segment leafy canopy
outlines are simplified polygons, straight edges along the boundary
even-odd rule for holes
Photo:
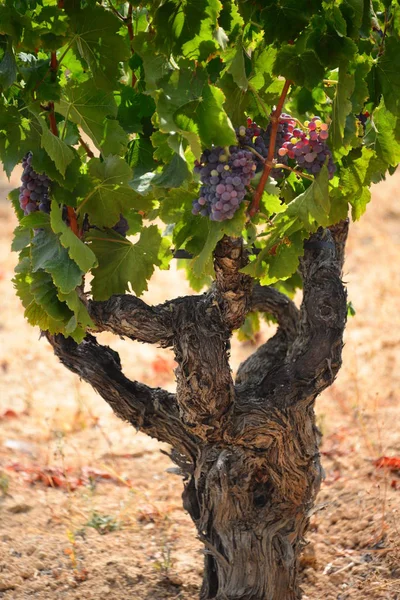
[[[243,236],[248,246],[257,248],[245,270],[264,284],[271,284],[290,294],[299,284],[297,270],[305,239],[321,225],[326,226],[350,215],[358,220],[370,199],[370,186],[394,171],[400,160],[400,11],[397,0],[255,0],[154,0],[138,4],[116,0],[0,0],[0,159],[8,177],[30,151],[33,168],[50,177],[51,214],[22,215],[16,189],[10,196],[20,221],[12,247],[21,254],[14,282],[31,324],[81,340],[92,324],[78,292],[89,272],[92,297],[100,300],[127,291],[142,294],[155,268],[168,268],[173,249],[186,249],[194,258],[185,262],[191,284],[198,290],[213,277],[212,251],[223,235]],[[235,130],[249,118],[265,128],[281,95],[285,79],[291,82],[284,109],[301,123],[317,114],[330,125],[329,143],[338,170],[329,181],[325,167],[313,181],[288,170],[279,182],[270,177],[261,200],[260,211],[249,219],[250,194],[232,220],[219,223],[191,214],[192,201],[198,197],[199,181],[192,168],[206,148],[236,144]],[[123,214],[130,227],[126,238],[112,229]],[[243,330],[248,330],[258,320],[251,317]]]

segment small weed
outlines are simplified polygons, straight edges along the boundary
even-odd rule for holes
[[[4,473],[0,473],[0,490],[3,497],[4,497],[8,495],[9,485],[9,477]]]
[[[160,554],[160,558],[154,562],[154,568],[162,574],[163,576],[168,577],[170,572],[174,565],[174,562],[171,555],[171,551],[170,547],[168,543],[164,543],[161,549]]]
[[[121,523],[116,519],[110,515],[102,515],[94,511],[89,521],[87,521],[86,526],[91,527],[95,529],[102,535],[110,532],[115,531],[121,528]]]

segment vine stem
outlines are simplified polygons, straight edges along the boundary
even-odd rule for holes
[[[281,163],[276,163],[278,164],[274,164],[274,168],[278,169],[280,168],[285,169],[301,177],[314,181],[314,177],[305,173],[303,173],[299,171]]]
[[[79,142],[81,146],[82,146],[86,153],[89,158],[94,158],[95,155],[94,154],[90,148],[84,141],[80,135],[79,137]]]
[[[276,140],[279,122],[279,118],[282,112],[283,106],[291,84],[291,80],[286,80],[276,108],[273,112],[271,118],[272,125],[270,143],[267,157],[265,161],[264,168],[262,175],[255,191],[249,211],[250,218],[254,216],[259,210],[260,201],[266,184],[271,171],[274,166],[273,161],[275,150]]]
[[[130,42],[130,44],[132,55],[134,52],[132,45],[132,42],[134,38],[133,23],[132,15],[133,13],[133,6],[130,2],[126,20],[128,31]],[[137,81],[137,80],[136,76],[132,68],[131,87],[134,87]]]
[[[53,134],[57,137],[59,137],[59,134],[55,117],[54,102],[49,102],[49,118],[50,128]],[[58,64],[56,52],[51,52],[50,65],[50,70],[54,75],[55,78],[58,68]]]

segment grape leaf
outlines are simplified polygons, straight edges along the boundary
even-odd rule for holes
[[[141,32],[133,39],[132,44],[133,48],[142,59],[145,74],[146,84],[146,90],[151,93],[157,89],[157,82],[173,69],[169,60],[162,54],[157,54],[154,50],[154,34]]]
[[[38,124],[36,122],[36,128],[26,117],[25,119],[15,106],[9,106],[6,111],[2,106],[0,110],[0,156],[5,172],[9,178],[15,166],[20,162],[22,158],[27,152],[36,148],[40,145],[40,136]]]
[[[106,119],[105,121],[104,136],[101,147],[102,153],[105,157],[111,154],[121,156],[125,154],[128,144],[128,136],[117,120],[111,119]]]
[[[64,332],[64,325],[63,321],[58,320],[51,318],[44,308],[37,303],[31,290],[32,277],[28,269],[23,268],[20,273],[17,273],[13,280],[14,287],[16,291],[16,294],[20,299],[25,309],[24,315],[32,326],[38,325],[41,330],[48,331],[53,334]],[[52,295],[46,299],[52,303]],[[67,318],[70,315],[66,314]],[[29,261],[27,263],[29,266]]]
[[[11,86],[16,79],[17,75],[17,67],[13,50],[12,45],[12,41],[10,37],[0,35],[0,49],[5,50],[1,61],[0,62],[0,90],[5,90]]]
[[[56,111],[60,113],[67,119],[71,120],[83,129],[100,151],[104,136],[105,125],[104,121],[105,117],[115,117],[117,113],[117,107],[112,93],[97,89],[93,82],[89,80],[81,84],[76,85],[72,83],[68,84],[65,90],[64,94],[59,103],[56,103]]]
[[[143,228],[138,242],[132,244],[129,240],[110,230],[106,233],[93,234],[88,238],[92,249],[97,257],[99,265],[93,272],[92,289],[93,297],[97,300],[107,300],[111,295],[124,293],[129,290],[129,283],[136,295],[140,296],[147,288],[147,283],[154,271],[154,266],[160,266],[166,261],[162,255],[162,239],[156,225]]]
[[[41,144],[50,157],[54,162],[56,167],[63,177],[65,173],[67,167],[72,161],[74,158],[74,153],[68,145],[50,131],[44,119],[38,116],[38,119],[42,128]]]
[[[97,265],[97,261],[96,257],[90,248],[78,238],[62,219],[62,212],[57,202],[52,202],[50,218],[53,231],[57,234],[61,234],[59,239],[63,247],[67,249],[70,257],[84,273],[88,272],[92,267]]]
[[[57,321],[68,321],[72,315],[72,314],[66,305],[58,299],[57,290],[50,275],[42,270],[39,270],[30,274],[31,283],[30,284],[30,289],[36,303],[44,309],[51,318]]]
[[[82,283],[82,272],[76,263],[69,257],[68,252],[61,244],[57,235],[48,230],[40,230],[36,234],[32,241],[32,249],[31,253],[33,273],[43,270],[51,275],[55,284],[62,292],[67,294],[73,290]]]
[[[316,52],[313,50],[299,51],[295,46],[289,45],[283,45],[276,55],[273,71],[275,75],[281,75],[287,79],[293,81],[296,85],[303,86],[311,90],[317,85],[324,76],[324,68],[319,61]]]
[[[165,197],[160,200],[160,209],[159,213],[160,217],[164,223],[175,223],[179,221],[187,208],[191,208],[193,200],[197,199],[198,195],[197,192],[192,189],[188,190],[184,188],[178,188],[176,189],[171,189]]]
[[[90,328],[94,329],[95,325],[91,319],[86,307],[79,297],[77,292],[75,290],[67,294],[58,293],[58,297],[60,301],[66,304],[73,313],[73,315],[66,325],[66,333],[73,333],[80,325],[82,328],[84,333],[85,328]]]
[[[191,177],[191,173],[185,160],[179,155],[175,153],[172,159],[162,172],[156,175],[152,181],[152,184],[158,187],[173,188],[178,188],[182,185],[184,181]]]
[[[154,39],[154,43],[157,48],[166,54],[182,55],[192,60],[204,60],[215,51],[214,31],[218,25],[217,20],[218,14],[221,7],[219,0],[204,0],[200,2],[196,0],[187,0],[183,3],[179,0],[165,0],[154,13],[154,23],[157,33]]]
[[[281,214],[285,217],[298,217],[305,228],[309,231],[315,230],[316,226],[321,225],[325,226],[329,225],[329,221],[330,203],[328,187],[328,171],[325,165],[309,187],[301,194],[288,204],[286,211]],[[277,220],[279,224],[280,215]]]
[[[21,226],[17,226],[14,230],[14,235],[13,240],[11,246],[11,251],[18,252],[30,244],[31,238],[31,232],[25,227]]]
[[[365,136],[365,144],[369,147],[374,148],[378,158],[382,159],[388,165],[395,167],[400,163],[400,143],[396,140],[396,136],[395,132],[398,119],[389,111],[385,107],[382,100],[379,107],[375,109]]]
[[[341,190],[344,198],[349,202],[352,207],[352,215],[354,220],[358,220],[365,211],[366,207],[371,197],[371,193],[368,187],[369,183],[368,176],[368,171],[374,152],[370,148],[363,147],[362,152],[360,157],[350,161],[346,168],[341,176]]]
[[[385,51],[379,58],[376,65],[378,80],[383,92],[386,107],[396,116],[400,116],[400,40],[390,37],[385,40]]]
[[[227,71],[231,74],[234,80],[238,87],[246,91],[249,83],[246,74],[243,48],[241,44],[238,44],[230,64]]]
[[[194,274],[198,279],[205,275],[211,275],[214,273],[213,262],[213,252],[218,242],[226,235],[233,237],[240,237],[246,221],[245,207],[243,204],[240,209],[234,215],[233,219],[222,222],[214,222],[207,219],[208,234],[201,252],[191,262]]]
[[[343,144],[344,131],[346,122],[346,117],[352,112],[352,103],[350,99],[354,90],[355,84],[354,75],[349,75],[344,67],[339,68],[339,78],[336,87],[335,95],[333,103],[332,116],[332,122],[330,130],[330,137],[331,147],[333,150],[340,149]]]
[[[99,6],[93,6],[85,8],[75,7],[73,3],[67,3],[65,9],[70,19],[70,42],[76,51],[86,62],[91,69],[96,86],[105,89],[112,89],[119,76],[119,62],[127,60],[130,55],[127,40],[119,34],[121,23],[111,12]]]
[[[304,254],[303,243],[305,238],[308,237],[308,233],[303,230],[295,233],[289,238],[287,238],[276,247],[276,252],[269,255],[265,274],[260,280],[261,285],[270,285],[278,281],[287,279],[297,271],[299,264],[299,258]]]
[[[135,208],[139,210],[147,210],[151,205],[150,201],[133,190],[128,184],[132,174],[129,166],[121,157],[109,155],[102,163],[99,158],[93,158],[89,163],[89,172],[92,182],[92,189],[82,202],[77,206],[80,213],[84,207],[84,212],[88,213],[91,224],[101,227],[109,227],[115,224],[119,219],[120,214],[130,208]]]
[[[124,86],[121,92],[120,105],[119,103],[117,117],[120,124],[127,133],[143,133],[143,125],[153,114],[155,110],[155,104],[153,99],[149,96],[142,93],[139,93],[131,87]]]

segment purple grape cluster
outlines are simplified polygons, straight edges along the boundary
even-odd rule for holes
[[[253,155],[250,151],[242,149],[236,146],[230,146],[229,150],[221,147],[216,147],[211,150],[205,150],[194,170],[200,177],[202,184],[199,198],[193,202],[192,214],[206,216],[213,221],[223,221],[232,218],[246,195],[246,188],[249,184],[256,170],[256,163]]]
[[[125,217],[121,214],[120,217],[119,221],[112,227],[112,229],[122,236],[124,236],[125,237],[129,229],[129,224]]]
[[[278,158],[278,151],[287,140],[291,139],[293,130],[294,130],[296,123],[289,115],[284,113],[280,116],[275,143],[275,149],[273,158]],[[272,123],[270,123],[266,130],[262,130],[259,136],[255,140],[255,150],[265,158],[267,158],[270,144],[272,128]],[[271,174],[274,179],[281,179],[284,175],[284,169],[272,169]],[[288,157],[279,157],[280,163],[288,165]]]
[[[314,116],[309,122],[305,122],[308,132],[295,129],[292,134],[293,136],[290,141],[285,141],[278,153],[281,159],[288,157],[295,160],[300,168],[313,175],[317,175],[327,160],[328,176],[332,178],[336,170],[332,155],[326,141],[329,136],[327,124],[322,122],[319,116]]]
[[[19,201],[25,215],[27,215],[38,210],[46,213],[50,213],[50,199],[49,194],[50,180],[47,175],[36,173],[31,165],[32,161],[32,153],[29,152],[24,158],[22,162],[22,165],[24,169],[21,178],[22,183],[20,189]]]

